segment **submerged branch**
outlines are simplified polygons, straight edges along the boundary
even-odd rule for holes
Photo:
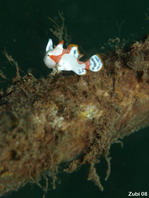
[[[68,172],[72,172],[83,164],[90,164],[89,176],[88,180],[93,180],[103,191],[103,188],[100,182],[100,177],[96,175],[95,165],[102,155],[106,157],[108,165],[107,179],[110,173],[110,165],[109,150],[111,144],[141,128],[149,125],[149,37],[143,42],[137,42],[133,44],[128,52],[124,52],[121,50],[109,55],[102,55],[105,66],[103,70],[97,73],[88,72],[86,76],[69,75],[65,76],[61,74],[54,76],[49,75],[47,78],[37,79],[31,74],[18,78],[14,78],[12,86],[8,88],[6,92],[0,94],[0,190],[0,194],[16,189],[28,182],[37,182],[42,174],[46,171],[53,179],[53,184],[55,187],[56,177],[61,163],[65,162],[67,165],[63,171]]]

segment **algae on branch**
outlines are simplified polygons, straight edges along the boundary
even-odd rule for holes
[[[139,42],[139,44],[133,44],[128,53],[121,50],[114,53],[106,54],[101,55],[104,61],[105,68],[101,71],[97,73],[89,73],[85,76],[69,75],[63,75],[63,73],[53,76],[49,75],[45,78],[37,79],[30,73],[23,77],[19,76],[13,79],[12,85],[4,92],[1,92],[0,101],[0,127],[1,131],[0,136],[0,193],[1,195],[11,190],[15,190],[29,182],[37,182],[45,171],[53,178],[53,184],[55,187],[55,179],[58,174],[60,165],[65,162],[67,166],[62,170],[65,172],[73,172],[79,167],[84,164],[89,164],[90,166],[88,179],[93,181],[102,190],[103,188],[100,182],[100,178],[96,175],[95,164],[99,162],[101,156],[105,156],[108,166],[106,180],[110,173],[110,159],[109,154],[111,144],[116,143],[122,138],[141,128],[149,125],[149,66],[148,62],[149,52],[149,40],[148,38],[143,42]],[[138,75],[138,63],[141,60],[139,71],[143,71],[142,75]]]

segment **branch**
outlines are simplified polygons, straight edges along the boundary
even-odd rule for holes
[[[79,167],[84,164],[90,164],[89,176],[88,180],[93,180],[103,191],[103,188],[100,182],[100,177],[96,175],[95,165],[101,156],[105,156],[110,167],[109,151],[111,144],[117,142],[125,136],[130,134],[149,124],[149,37],[143,42],[136,42],[131,46],[129,51],[118,50],[108,55],[104,54],[102,56],[105,65],[103,70],[97,73],[89,72],[85,76],[69,75],[65,75],[61,74],[54,76],[49,75],[47,78],[37,79],[30,73],[24,77],[14,78],[12,86],[0,95],[0,169],[0,193],[1,195],[11,190],[15,190],[29,182],[37,183],[41,176],[46,171],[53,179],[53,186],[55,186],[56,178],[62,163],[66,164],[62,171],[69,172],[73,172]],[[108,170],[106,179],[110,175]]]

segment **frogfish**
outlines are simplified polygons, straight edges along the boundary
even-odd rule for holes
[[[53,47],[53,42],[50,38],[47,44],[44,58],[44,62],[47,67],[53,69],[53,71],[61,72],[62,71],[72,71],[78,75],[85,75],[88,70],[92,71],[93,72],[98,72],[103,67],[103,63],[101,58],[99,54],[96,54],[92,56],[86,61],[83,62],[79,60],[82,56],[83,55],[79,52],[78,45],[72,44],[68,45],[68,46],[66,49],[63,47],[64,41],[60,41],[57,45]]]

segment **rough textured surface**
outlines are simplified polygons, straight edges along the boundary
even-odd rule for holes
[[[95,73],[88,72],[85,76],[70,75],[60,74],[53,77],[50,74],[47,78],[37,79],[30,73],[23,77],[18,77],[13,79],[12,86],[8,88],[6,92],[1,92],[0,99],[0,190],[0,194],[16,189],[28,182],[36,182],[44,171],[48,171],[53,180],[53,185],[60,165],[63,161],[67,164],[67,168],[65,167],[64,171],[69,172],[73,172],[79,166],[86,163],[91,164],[88,179],[93,181],[103,190],[99,177],[93,164],[97,163],[101,156],[105,156],[109,164],[108,156],[110,145],[119,139],[149,124],[149,37],[143,42],[135,42],[128,51],[119,50],[108,55],[102,55],[105,67],[101,72]]]

